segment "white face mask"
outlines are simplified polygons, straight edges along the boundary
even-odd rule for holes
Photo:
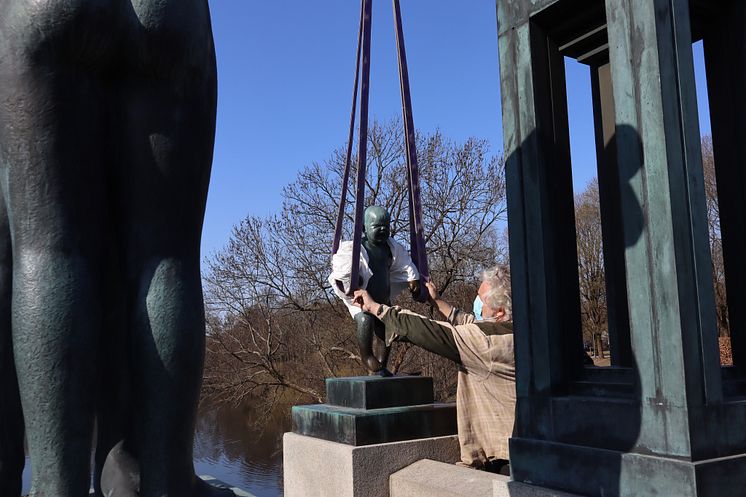
[[[473,313],[476,319],[476,320],[480,321],[483,320],[482,311],[483,307],[483,303],[480,298],[481,297],[477,296],[474,301],[473,306]]]

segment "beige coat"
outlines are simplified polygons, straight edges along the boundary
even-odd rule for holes
[[[457,404],[457,417],[462,463],[479,467],[491,459],[508,459],[508,439],[512,436],[516,398],[512,323],[499,323],[494,320],[475,321],[474,316],[454,309],[446,322],[432,320],[412,312],[397,307],[381,306],[378,317],[386,324],[387,345],[396,340],[405,340],[438,354],[457,360],[461,363],[458,375]]]
[[[471,314],[456,312],[449,315],[449,322],[453,325],[453,333],[462,363],[458,376],[457,405],[458,428],[462,463],[469,465],[481,465],[489,459],[509,459],[508,439],[512,436],[516,404],[514,351],[512,330],[506,326],[492,320],[476,321]]]

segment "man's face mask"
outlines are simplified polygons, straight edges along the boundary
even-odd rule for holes
[[[477,321],[478,320],[483,320],[482,313],[483,304],[479,296],[477,296],[474,301],[473,306],[473,313]]]

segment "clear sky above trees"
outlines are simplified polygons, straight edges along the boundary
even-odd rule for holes
[[[281,191],[304,165],[327,160],[334,150],[344,145],[348,123],[359,12],[358,0],[327,0],[310,2],[303,0],[210,0],[218,60],[219,82],[218,123],[214,163],[204,230],[203,255],[208,255],[225,245],[231,228],[248,214],[263,216],[281,209]],[[502,135],[495,8],[494,0],[440,1],[402,0],[402,10],[409,64],[416,127],[428,133],[439,128],[445,136],[461,141],[473,135],[490,141],[493,153],[502,151]],[[388,0],[374,1],[371,97],[371,119],[386,121],[401,114],[391,4]],[[568,96],[571,113],[571,142],[576,190],[580,190],[593,177],[595,167],[589,79],[586,67],[568,63]],[[700,111],[703,131],[709,132],[709,118]],[[698,63],[698,79],[703,82],[702,63]],[[696,46],[695,59],[701,62],[701,48]],[[700,91],[700,109],[707,105]]]

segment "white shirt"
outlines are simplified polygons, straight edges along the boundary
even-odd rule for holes
[[[350,287],[353,241],[343,241],[337,252],[332,258],[332,271],[328,280],[335,294],[344,302],[353,318],[363,310],[352,304],[352,298],[345,294]],[[388,242],[392,255],[392,262],[390,268],[390,300],[392,301],[407,288],[408,281],[419,280],[419,272],[413,263],[409,254],[404,247],[390,237]],[[360,255],[359,274],[362,279],[361,289],[367,288],[368,283],[372,276],[367,251],[361,246]],[[341,292],[335,281],[341,281],[345,291]]]

